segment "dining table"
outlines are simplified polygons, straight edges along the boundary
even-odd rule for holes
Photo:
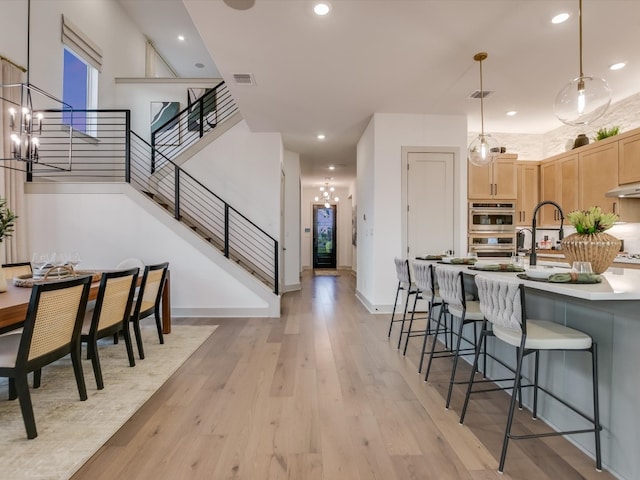
[[[32,289],[28,287],[15,286],[12,279],[7,279],[7,291],[0,293],[0,334],[17,329],[21,327],[25,319],[31,295]],[[170,291],[170,272],[167,271],[166,281],[163,287],[161,306],[161,316],[163,332],[165,335],[171,333],[171,314]],[[97,298],[100,282],[96,281],[91,284],[89,296],[89,300],[94,300]]]

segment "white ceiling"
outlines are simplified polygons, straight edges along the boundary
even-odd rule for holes
[[[312,14],[313,0],[183,0],[130,0],[120,0],[180,76],[220,76],[225,79],[248,125],[256,132],[281,132],[287,149],[301,153],[304,184],[321,184],[325,176],[333,176],[337,185],[354,176],[356,144],[373,113],[466,114],[470,131],[480,131],[480,101],[468,99],[470,92],[479,89],[479,64],[472,59],[476,52],[485,51],[490,55],[483,63],[484,89],[496,92],[484,100],[485,132],[543,133],[563,125],[553,115],[552,104],[558,90],[579,73],[577,0],[331,0],[332,10],[325,18]],[[640,0],[583,0],[584,72],[607,79],[617,101],[640,91]],[[237,73],[251,73],[256,80],[253,86],[235,86],[232,76]],[[551,25],[550,18],[563,10],[573,14],[565,24]],[[616,72],[608,70],[610,63],[628,61],[628,67]],[[184,29],[189,45],[178,45],[174,38]],[[194,25],[205,46],[194,38]],[[519,112],[514,118],[505,116],[511,109]],[[195,62],[205,63],[205,69],[194,69]],[[316,139],[317,132],[326,134],[324,142]],[[326,168],[331,164],[339,166],[333,174]],[[245,9],[230,8],[241,3]]]

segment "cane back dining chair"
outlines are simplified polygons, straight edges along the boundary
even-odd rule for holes
[[[475,384],[483,381],[474,379],[478,366],[479,347],[477,350],[459,423],[463,424],[471,394],[496,390],[511,389],[512,391],[498,471],[503,473],[509,441],[513,440],[583,433],[595,433],[596,470],[602,470],[601,455],[597,363],[597,345],[588,334],[552,321],[528,319],[526,313],[524,285],[512,281],[500,280],[478,274],[475,279],[478,290],[479,301],[484,317],[481,340],[487,336],[492,336],[503,342],[516,348],[517,354],[517,361],[512,385],[504,388],[474,389]],[[585,351],[591,354],[593,406],[593,417],[589,416],[548,390],[538,384],[539,351],[554,351]],[[542,391],[591,423],[593,428],[516,435],[512,435],[512,426],[516,403],[519,396],[522,409],[522,399],[521,390],[525,387],[533,387],[532,417],[537,418],[538,391]],[[534,353],[534,376],[533,383],[522,385],[523,358]]]
[[[28,438],[33,440],[37,435],[36,424],[26,375],[30,372],[38,373],[41,368],[65,356],[70,353],[80,398],[83,402],[87,397],[86,388],[82,370],[80,347],[80,331],[90,289],[91,277],[87,276],[46,284],[38,284],[33,286],[22,333],[0,336],[0,376],[9,378],[9,399],[13,400],[18,398]]]
[[[32,273],[32,268],[30,262],[18,262],[20,263],[3,264],[2,269],[6,279],[11,279],[17,276],[24,275],[28,275]]]
[[[395,257],[394,260],[397,280],[398,280],[393,309],[390,321],[388,333],[388,337],[390,337],[392,332],[393,324],[397,322],[401,322],[401,326],[399,335],[397,348],[400,349],[403,336],[404,333],[406,333],[404,329],[407,318],[408,307],[411,295],[417,295],[417,289],[411,278],[410,267],[408,259],[403,259]],[[406,296],[404,300],[403,314],[401,318],[395,318],[398,301],[401,292],[406,291]]]
[[[145,358],[140,326],[140,320],[154,314],[160,344],[164,343],[160,313],[161,309],[162,294],[167,274],[169,264],[166,262],[158,264],[145,266],[145,268],[137,295],[134,301],[135,307],[130,319],[133,324],[139,356],[140,360]]]
[[[81,336],[81,342],[87,342],[87,355],[91,360],[97,387],[99,390],[104,388],[102,372],[99,357],[97,341],[102,338],[117,335],[122,332],[130,366],[135,366],[135,361],[129,327],[129,323],[139,270],[137,267],[126,270],[102,273],[94,310],[89,308],[85,314]]]

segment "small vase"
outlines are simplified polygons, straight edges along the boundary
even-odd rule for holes
[[[589,138],[585,135],[587,134],[578,134],[574,142],[574,147],[572,148],[576,148],[589,144]]]
[[[0,266],[0,293],[2,292],[6,292],[7,290],[7,284],[4,270]]]
[[[590,262],[594,273],[600,274],[607,270],[615,258],[620,249],[621,241],[614,236],[604,233],[582,234],[574,233],[564,238],[561,243],[562,249],[566,259],[571,264],[577,261],[586,262]]]

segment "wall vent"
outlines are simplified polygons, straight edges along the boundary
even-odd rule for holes
[[[475,90],[470,94],[468,98],[473,99],[485,98],[494,93],[496,93],[494,91],[490,91],[484,90],[483,91],[479,90]]]
[[[236,84],[239,85],[255,85],[255,81],[253,75],[248,73],[236,73],[238,74],[233,74],[233,78]]]

